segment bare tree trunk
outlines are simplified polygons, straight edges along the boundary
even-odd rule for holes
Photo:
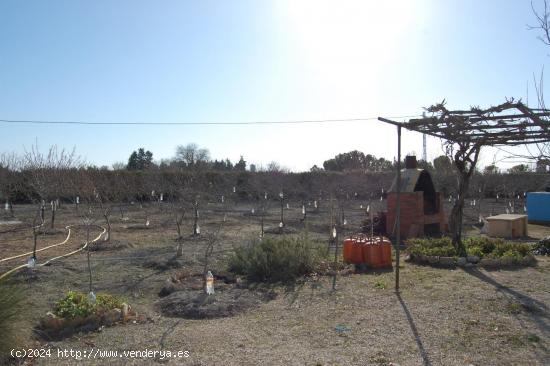
[[[181,231],[181,223],[178,217],[176,215],[176,227],[178,236],[177,237],[178,240],[182,238]]]
[[[307,212],[306,203],[303,199],[302,201],[302,220],[304,224],[304,227],[307,227]]]
[[[89,236],[90,226],[88,222],[86,225],[86,242],[88,246],[87,249],[87,260],[89,276],[89,289],[90,295],[93,291],[92,273],[90,257]]]
[[[198,201],[195,201],[194,208],[194,216],[193,231],[193,235],[195,235],[195,236],[200,234],[198,221],[199,217],[198,206]]]
[[[51,229],[54,229],[55,219],[56,205],[55,201],[52,201],[51,206]]]
[[[185,212],[182,209],[181,215],[178,215],[178,213],[176,213],[176,227],[178,236],[176,240],[178,244],[177,247],[176,253],[176,257],[181,257],[183,254],[183,245],[182,240],[183,238],[181,232],[181,227],[184,217]]]
[[[208,241],[206,245],[204,256],[203,277],[203,289],[206,293],[206,283],[207,279],[206,278],[208,270],[210,256],[213,254],[214,247],[218,239],[218,237],[220,233],[223,226],[223,221],[219,226],[216,232],[213,233],[211,237]]]
[[[107,227],[107,233],[106,240],[107,242],[111,240],[111,232],[110,215],[110,210],[108,209],[107,208],[104,212],[104,217],[106,221]]]
[[[462,241],[462,228],[463,216],[464,204],[465,196],[468,191],[469,183],[469,177],[463,173],[460,173],[459,179],[458,194],[457,198],[451,212],[450,223],[450,227],[452,238],[452,242],[459,256],[466,256],[466,250],[464,245]]]
[[[35,226],[33,226],[33,258],[37,259],[36,258],[36,254],[37,242],[38,233]]]
[[[261,221],[261,227],[260,238],[263,238],[264,236],[264,212],[262,212]]]
[[[13,205],[11,201],[10,200],[8,204],[9,206],[10,217],[12,217],[13,219],[14,215]]]

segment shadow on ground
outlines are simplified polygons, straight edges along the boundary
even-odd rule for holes
[[[419,352],[423,362],[423,366],[430,366],[432,365],[430,361],[427,353],[422,342],[420,335],[416,326],[413,318],[405,302],[402,298],[400,293],[397,291],[396,295],[403,310],[409,323],[412,332],[415,338]]]

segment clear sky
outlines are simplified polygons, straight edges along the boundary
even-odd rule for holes
[[[416,115],[426,106],[446,99],[450,109],[503,103],[505,97],[525,98],[529,82],[530,104],[534,104],[533,74],[537,75],[549,60],[550,48],[537,41],[537,32],[526,28],[535,21],[528,0],[464,0],[324,1],[320,0],[224,1],[138,1],[134,0],[44,1],[4,0],[0,2],[0,119],[108,122],[226,122],[347,118]],[[249,163],[266,164],[272,159],[293,170],[306,170],[338,153],[355,149],[391,159],[396,155],[395,128],[376,121],[318,125],[236,126],[111,126],[17,125],[0,123],[0,152],[22,152],[37,141],[42,151],[51,145],[75,150],[92,164],[105,165],[127,160],[132,150],[142,146],[152,151],[155,159],[171,158],[177,145],[192,142],[209,149],[213,158],[229,158],[235,162],[241,154]],[[404,133],[403,152],[422,154],[422,138],[418,134]],[[442,154],[440,141],[429,138],[428,158]],[[494,153],[486,149],[482,162],[491,163]]]

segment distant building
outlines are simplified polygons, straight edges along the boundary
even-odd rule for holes
[[[250,172],[256,172],[256,165],[254,164],[250,164],[249,168],[250,170]]]

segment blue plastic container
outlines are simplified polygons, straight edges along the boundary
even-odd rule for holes
[[[530,222],[550,223],[550,192],[531,192],[527,194],[527,211],[529,223]]]

